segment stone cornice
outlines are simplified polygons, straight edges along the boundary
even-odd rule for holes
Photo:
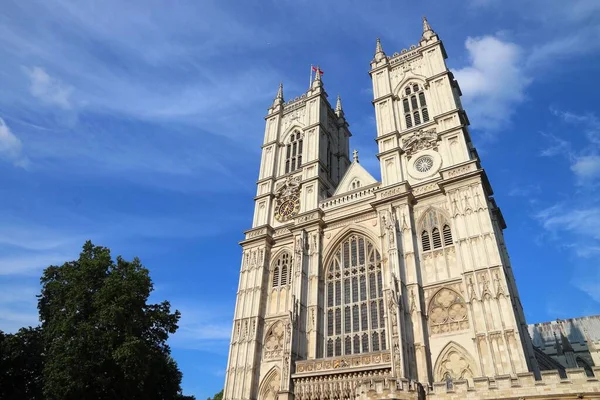
[[[401,198],[408,197],[410,201],[412,201],[413,195],[411,189],[411,187],[407,181],[403,181],[391,186],[381,187],[376,192],[376,200],[372,201],[371,204],[374,207],[380,204]]]

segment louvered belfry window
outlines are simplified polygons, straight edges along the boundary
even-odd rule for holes
[[[290,253],[283,253],[275,262],[272,274],[272,287],[275,288],[281,287],[287,285],[289,282]]]
[[[407,129],[429,121],[430,119],[423,86],[420,84],[410,83],[403,89],[404,97],[402,100],[402,107],[404,114],[405,121]]]
[[[451,228],[449,224],[441,213],[435,210],[428,210],[422,221],[421,240],[421,247],[423,252],[448,247],[454,245]]]
[[[325,357],[332,357],[378,351],[386,349],[383,285],[381,258],[379,253],[371,241],[362,235],[353,234],[342,242],[328,265],[326,272],[325,309]]]
[[[287,145],[286,146],[286,150],[285,173],[293,172],[301,167],[302,163],[303,140],[301,132],[294,132],[290,137]]]

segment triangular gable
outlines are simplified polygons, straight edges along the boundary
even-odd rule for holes
[[[358,161],[353,161],[338,185],[333,195],[334,196],[351,191],[377,183],[376,179],[372,177],[366,169],[360,165]]]

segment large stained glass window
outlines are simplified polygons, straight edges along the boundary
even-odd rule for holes
[[[366,237],[354,234],[342,242],[326,270],[325,330],[325,356],[330,357],[378,351],[386,349],[382,270],[380,254],[375,247]]]

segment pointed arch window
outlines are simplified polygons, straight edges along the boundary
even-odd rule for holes
[[[423,217],[421,236],[421,243],[422,251],[425,252],[432,250],[449,247],[454,245],[453,241],[452,232],[449,224],[441,213],[435,210],[431,210]]]
[[[382,270],[380,254],[370,240],[363,236],[354,234],[350,236],[340,244],[326,271],[326,280],[325,301],[326,307],[324,328],[326,326],[325,339],[326,357],[364,353],[386,349]]]
[[[283,253],[275,262],[273,269],[272,276],[272,287],[277,288],[285,286],[289,283],[289,274],[290,258],[291,258],[289,253]]]
[[[430,119],[425,96],[424,88],[421,84],[413,83],[409,83],[404,90],[404,97],[402,100],[403,110],[405,117],[406,128],[410,128],[429,121]]]
[[[297,132],[292,133],[286,146],[285,173],[293,172],[301,167],[302,163],[303,142],[302,135],[299,131],[295,131]]]

